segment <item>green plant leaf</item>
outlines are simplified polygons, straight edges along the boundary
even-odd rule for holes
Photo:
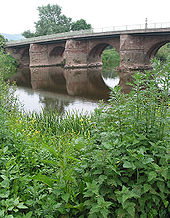
[[[0,184],[1,186],[1,187],[5,188],[9,188],[10,180],[8,179],[3,180]]]
[[[56,150],[48,145],[47,144],[43,144],[43,145],[51,154],[57,158],[58,158],[58,154]]]
[[[154,162],[153,158],[145,158],[142,162],[143,164],[147,164],[153,162]]]
[[[2,189],[4,190],[0,190],[0,198],[8,198],[9,194],[10,196],[10,191],[8,190]]]
[[[129,215],[131,215],[131,217],[135,217],[135,206],[136,204],[132,202],[126,202],[126,206],[125,207]]]
[[[4,217],[5,211],[6,210],[0,210],[0,217]]]
[[[126,214],[126,211],[122,208],[120,208],[116,210],[117,217],[122,218],[124,218]]]
[[[144,184],[144,193],[149,192],[147,191],[151,190],[151,185],[147,184]]]
[[[157,184],[158,187],[161,192],[164,193],[165,189],[165,183],[161,181],[158,181]]]
[[[64,200],[67,204],[70,196],[70,194],[69,193],[66,193],[61,196],[63,200]]]
[[[17,207],[17,208],[22,209],[27,209],[29,207],[25,206],[22,202],[18,204]]]
[[[24,218],[31,218],[33,213],[32,211],[31,211],[27,213]]]
[[[134,164],[127,161],[125,161],[123,165],[124,168],[130,168],[134,170],[135,168],[136,170],[136,168]]]
[[[42,175],[40,172],[39,174],[33,177],[33,179],[40,181],[46,184],[50,187],[53,187],[53,183],[54,181],[50,178],[45,175]]]
[[[148,182],[149,182],[156,178],[157,177],[157,173],[153,171],[151,172],[149,172],[148,177]]]

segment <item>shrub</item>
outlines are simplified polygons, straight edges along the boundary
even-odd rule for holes
[[[13,57],[8,54],[5,54],[3,49],[1,49],[0,52],[0,68],[1,76],[2,76],[4,80],[8,79],[9,77],[16,73],[18,64],[17,63],[17,62]]]
[[[168,87],[170,63],[167,64],[162,67],[159,62],[155,62],[153,72],[146,71],[145,73],[136,72],[133,77],[134,81],[132,93],[126,95],[122,94],[120,87],[117,87],[111,92],[110,105],[102,105],[101,109],[96,111],[96,127],[92,132],[94,139],[94,143],[86,147],[79,170],[84,178],[81,180],[85,182],[83,195],[85,200],[84,204],[91,217],[168,217],[168,190],[169,186],[168,177],[168,132],[169,128],[168,115],[168,97],[169,85]]]

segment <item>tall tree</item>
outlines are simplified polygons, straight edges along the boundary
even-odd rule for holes
[[[91,25],[86,23],[86,21],[82,19],[79,20],[75,22],[72,22],[72,19],[68,17],[67,17],[63,14],[62,13],[62,8],[58,5],[53,5],[47,4],[49,5],[45,6],[38,7],[39,15],[39,19],[35,24],[36,31],[33,33],[29,30],[26,31],[22,33],[23,36],[27,38],[45,35],[55,34],[56,33],[67,32],[71,30],[73,30],[90,29],[91,27]]]
[[[70,31],[71,27],[71,18],[69,18],[62,14],[62,11],[60,6],[56,4],[57,5],[53,5],[47,4],[49,5],[45,6],[38,7],[39,15],[39,19],[35,24],[36,31],[35,34],[30,32],[29,30],[25,31],[22,35],[27,38],[34,37],[32,36],[37,36],[48,35],[57,33],[66,32]]]
[[[56,33],[65,32],[66,32],[70,31],[71,25],[71,18],[67,18],[66,16],[62,14],[61,9],[62,8],[58,5],[52,5],[48,4],[47,6],[38,7],[39,15],[40,18],[38,22],[36,24],[35,22],[36,31],[36,35],[48,35]]]

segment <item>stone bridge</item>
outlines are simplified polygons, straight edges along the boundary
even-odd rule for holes
[[[80,32],[72,32],[65,34],[58,34],[33,38],[19,41],[8,42],[6,46],[6,51],[16,58],[19,64],[19,71],[22,76],[22,80],[30,83],[33,89],[47,89],[64,91],[71,95],[88,95],[96,93],[96,95],[104,96],[110,89],[105,85],[101,75],[101,68],[102,64],[101,55],[103,51],[107,46],[112,45],[117,50],[120,55],[120,65],[117,69],[120,79],[120,84],[123,88],[123,92],[129,92],[129,87],[125,84],[131,80],[131,75],[134,71],[151,69],[150,61],[155,55],[160,47],[169,42],[170,42],[170,28],[154,28],[152,29],[143,29],[119,31],[100,32],[96,33],[90,30],[84,31],[80,34]]]

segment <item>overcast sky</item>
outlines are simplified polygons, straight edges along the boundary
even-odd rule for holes
[[[34,30],[34,24],[38,19],[38,14],[37,7],[40,6],[50,4],[59,4],[62,8],[62,13],[71,18],[75,21],[82,18],[92,25],[92,27],[97,28],[115,26],[137,24],[142,24],[145,22],[145,18],[147,18],[149,23],[170,22],[170,0],[0,0],[0,33],[7,33],[12,34],[17,33],[21,33],[29,29],[32,31]]]

